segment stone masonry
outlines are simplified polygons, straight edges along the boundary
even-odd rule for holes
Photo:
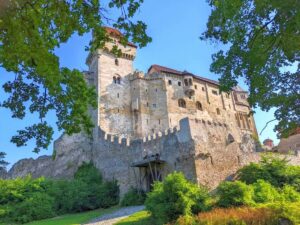
[[[92,139],[82,134],[77,134],[70,136],[64,135],[54,142],[55,157],[42,157],[36,160],[28,159],[20,161],[13,166],[6,176],[12,178],[30,173],[35,177],[42,176],[58,178],[67,178],[72,177],[77,168],[84,162],[92,162],[102,173],[104,178],[108,180],[116,179],[120,186],[121,194],[125,193],[131,186],[149,190],[153,181],[160,180],[173,171],[182,171],[188,179],[213,189],[223,180],[232,178],[239,168],[251,162],[259,160],[259,154],[253,137],[257,136],[256,126],[247,99],[247,92],[237,86],[228,93],[220,93],[218,82],[195,75],[186,71],[180,71],[156,65],[152,65],[146,74],[133,70],[133,62],[137,50],[136,46],[130,43],[126,47],[118,43],[122,33],[110,28],[106,28],[112,40],[102,49],[90,54],[87,59],[88,71],[84,73],[89,85],[95,86],[98,96],[98,107],[90,112],[95,124]],[[115,44],[122,50],[122,55],[117,57],[110,52]],[[300,163],[300,157],[293,157],[293,163]]]

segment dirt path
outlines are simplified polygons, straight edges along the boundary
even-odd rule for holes
[[[112,225],[121,220],[137,212],[142,210],[146,207],[142,206],[133,206],[129,207],[126,207],[119,209],[114,212],[107,214],[100,216],[102,217],[96,218],[85,224],[86,225]]]

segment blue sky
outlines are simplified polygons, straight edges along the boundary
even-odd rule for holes
[[[179,70],[187,70],[195,74],[212,79],[218,80],[218,76],[209,71],[211,60],[211,55],[219,49],[224,48],[224,46],[202,41],[198,38],[205,29],[206,23],[211,10],[206,1],[192,0],[187,1],[157,0],[146,0],[136,17],[146,22],[148,26],[148,34],[153,38],[153,42],[143,49],[139,49],[134,64],[136,69],[146,72],[150,65],[157,64],[173,68]],[[13,163],[20,159],[31,157],[35,158],[39,156],[52,153],[53,145],[53,141],[48,150],[45,150],[38,154],[31,152],[34,147],[34,143],[30,142],[27,146],[18,148],[10,142],[11,136],[15,134],[17,130],[33,123],[37,120],[36,115],[27,114],[26,118],[22,120],[12,119],[9,111],[0,107],[0,151],[7,152],[7,162]],[[65,44],[62,45],[56,52],[60,57],[60,61],[61,65],[82,70],[88,70],[85,61],[88,53],[84,51],[84,47],[88,45],[91,35],[87,34],[82,37],[75,35]],[[270,112],[263,112],[259,109],[255,109],[256,112],[254,116],[259,133],[268,121],[274,118],[272,109]],[[272,122],[267,128],[260,137],[261,142],[266,138],[272,138],[277,144],[276,134],[272,131],[276,122]],[[13,79],[14,75],[6,72],[3,68],[0,68],[0,87],[8,80]],[[47,118],[49,122],[55,126],[55,116],[51,113]],[[1,88],[0,91],[0,101],[3,101],[7,96]],[[62,134],[55,129],[54,140]],[[241,81],[240,84],[243,88],[248,89]]]

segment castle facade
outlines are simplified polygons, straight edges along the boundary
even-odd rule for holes
[[[242,133],[249,133],[257,135],[255,124],[247,99],[247,92],[238,87],[234,88],[231,92],[227,93],[220,92],[218,82],[195,75],[186,71],[179,71],[161,66],[157,65],[150,66],[147,73],[136,71],[133,67],[133,61],[136,55],[137,47],[130,43],[125,47],[118,43],[121,34],[116,30],[108,28],[108,31],[112,39],[111,43],[107,43],[104,49],[100,49],[95,53],[89,55],[87,62],[89,69],[86,76],[90,84],[95,86],[98,94],[98,107],[93,115],[96,125],[109,134],[134,139],[143,138],[179,125],[179,121],[184,118],[212,121],[217,122],[229,127],[236,140],[241,140]],[[117,57],[110,53],[113,45],[117,45],[122,50],[122,55]]]
[[[55,178],[65,178],[72,177],[80,165],[84,162],[92,162],[101,172],[104,179],[110,180],[114,179],[118,181],[122,196],[131,186],[149,191],[154,181],[161,180],[170,173],[174,171],[182,171],[189,180],[213,189],[222,181],[226,179],[232,179],[238,169],[250,162],[259,161],[258,147],[255,138],[257,134],[255,123],[247,99],[247,92],[238,87],[233,88],[229,93],[220,92],[218,82],[184,71],[180,71],[157,65],[151,65],[146,74],[133,69],[133,61],[136,55],[137,47],[129,42],[126,47],[118,43],[122,33],[110,28],[106,28],[112,40],[102,49],[90,54],[87,59],[88,71],[84,73],[89,85],[95,86],[98,97],[98,107],[90,110],[95,125],[92,138],[81,133],[70,136],[64,134],[54,142],[55,157],[47,156],[41,157],[36,160],[30,159],[19,160],[7,174],[7,178],[13,178],[31,173],[33,177],[45,176]],[[117,57],[110,52],[115,44],[121,49],[122,54]]]

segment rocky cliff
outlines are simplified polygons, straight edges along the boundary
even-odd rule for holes
[[[36,159],[23,159],[14,164],[10,170],[6,174],[2,173],[3,178],[13,179],[17,177],[23,177],[29,174],[35,178],[42,176],[54,178],[71,178],[74,174],[79,166],[84,162],[89,162],[91,159],[91,141],[84,135],[80,134],[76,134],[71,136],[63,135],[58,139],[54,143],[54,149],[53,156],[41,156]]]

